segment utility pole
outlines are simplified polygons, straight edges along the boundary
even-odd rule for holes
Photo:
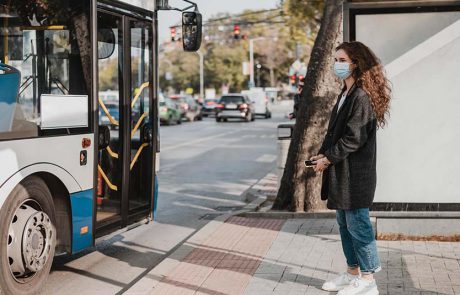
[[[249,52],[250,58],[250,63],[249,61],[250,71],[249,69],[250,75],[250,79],[249,86],[250,90],[255,85],[254,74],[254,40],[256,39],[250,39],[249,44],[249,48],[250,54]]]
[[[259,38],[249,39],[249,55],[250,63],[249,61],[250,71],[250,77],[249,88],[251,88],[255,86],[254,67],[255,69],[254,56],[254,41],[265,40],[265,39],[269,39],[271,38],[261,37],[257,37]],[[276,42],[278,40],[277,37],[276,37],[272,39]]]
[[[201,51],[197,51],[195,52],[199,55],[200,61],[200,96],[203,100],[204,96],[204,56],[202,52]]]

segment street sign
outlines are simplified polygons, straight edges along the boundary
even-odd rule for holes
[[[291,66],[297,73],[302,67],[302,63],[301,61],[297,59]]]
[[[249,75],[250,73],[250,63],[248,62],[243,62],[242,65],[243,75]]]

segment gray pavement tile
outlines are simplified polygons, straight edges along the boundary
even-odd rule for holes
[[[449,287],[439,287],[439,286],[438,284],[437,292],[441,294],[455,295],[453,294],[455,294],[453,288]]]
[[[274,294],[329,294],[319,289],[324,281],[333,278],[346,267],[335,220],[330,220],[288,220],[285,224],[286,231],[275,240],[267,256],[278,257],[275,261],[263,261],[255,275],[272,275],[274,280],[279,279],[280,283],[276,286]],[[459,243],[446,244],[434,242],[404,241],[377,241],[383,270],[375,275],[379,288],[380,294],[443,294],[460,294],[460,267],[459,261],[455,259],[442,258],[444,254],[460,255]],[[251,286],[256,286],[257,281],[252,281]],[[456,285],[452,286],[457,280],[459,281]],[[255,289],[247,289],[255,292]]]
[[[435,273],[434,278],[434,279],[437,284],[441,284],[450,283],[452,282],[450,276],[449,278],[449,274],[445,272],[438,272],[440,273]]]
[[[281,276],[281,274],[283,274],[286,268],[286,266],[278,265],[274,264],[270,264],[270,265],[259,266],[259,267],[256,271],[257,274],[276,274]]]
[[[437,286],[433,284],[434,285],[422,284],[421,282],[420,286],[420,290],[424,292],[437,292],[436,289],[437,291]]]

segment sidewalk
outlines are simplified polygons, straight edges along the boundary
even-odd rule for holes
[[[320,290],[321,285],[328,279],[335,276],[344,270],[345,260],[342,253],[338,228],[334,219],[330,218],[316,219],[271,219],[228,216],[211,222],[185,243],[174,253],[133,286],[126,294],[205,294],[209,295],[240,294],[335,294]],[[377,241],[383,270],[376,275],[380,294],[460,294],[460,243],[412,241]],[[272,193],[270,187],[273,181],[269,174],[262,182],[260,193]]]

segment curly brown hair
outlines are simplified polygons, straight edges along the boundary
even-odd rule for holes
[[[356,67],[352,74],[356,81],[356,85],[362,88],[369,96],[378,122],[378,126],[382,128],[386,125],[390,107],[391,95],[391,90],[390,83],[385,74],[384,68],[380,60],[367,46],[360,42],[355,41],[353,42],[345,42],[339,45],[336,49],[336,52],[342,48],[356,66]]]

